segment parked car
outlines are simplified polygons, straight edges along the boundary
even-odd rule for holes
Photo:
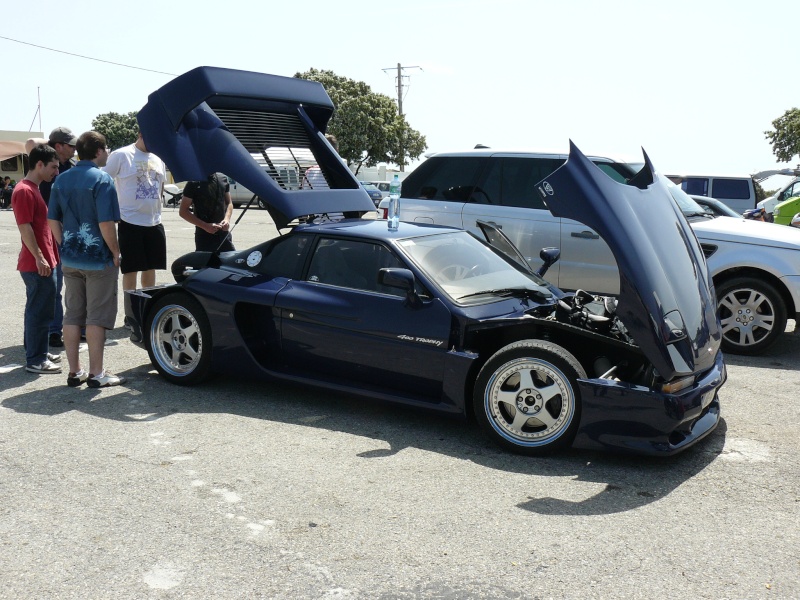
[[[773,212],[773,222],[782,225],[790,225],[794,216],[800,212],[800,196],[794,196],[796,197],[791,197],[775,205]]]
[[[440,153],[431,156],[405,178],[399,207],[401,220],[451,225],[478,233],[477,219],[497,223],[526,257],[534,260],[542,246],[552,246],[561,248],[561,260],[548,274],[548,280],[565,290],[585,289],[600,294],[619,294],[620,281],[615,260],[606,243],[596,231],[580,222],[555,216],[536,191],[537,184],[566,161],[566,154],[533,152],[502,152],[490,149],[477,149],[464,152]],[[714,218],[668,179],[661,177],[661,181],[689,221],[705,252],[717,292],[719,313],[723,327],[723,350],[735,354],[760,354],[767,350],[785,330],[788,317],[797,320],[800,312],[800,241],[795,233],[769,224],[741,219]],[[635,179],[643,164],[619,162],[607,157],[593,156],[592,161],[611,178],[621,183]],[[389,203],[384,199],[378,209],[384,215]]]
[[[383,197],[380,190],[374,185],[370,183],[364,181],[360,181],[360,183],[364,188],[367,192],[372,200],[376,208],[377,208],[380,202]]]
[[[663,187],[652,184],[655,173],[642,171],[642,188],[612,182],[574,147],[567,162],[540,187],[553,211],[564,218],[579,215],[602,233],[617,232],[608,239],[626,281],[617,300],[585,293],[566,294],[536,275],[501,231],[485,222],[480,230],[485,242],[462,230],[434,225],[404,223],[392,232],[384,221],[354,219],[299,227],[247,250],[219,254],[196,252],[181,257],[171,266],[177,283],[129,292],[135,333],[141,333],[152,363],[164,379],[177,384],[198,384],[213,372],[287,381],[474,418],[491,438],[507,449],[530,455],[575,445],[664,455],[681,451],[710,433],[719,421],[718,391],[726,377],[710,280],[702,250]],[[173,80],[152,95],[137,117],[148,144],[178,175],[194,180],[204,168],[225,169],[265,199],[280,228],[308,211],[310,203],[321,213],[370,210],[372,201],[330,148],[319,141],[334,108],[317,82],[202,66]],[[256,166],[240,139],[253,146],[311,148],[332,187],[328,190],[288,191]],[[258,129],[274,112],[286,119],[285,128]],[[556,264],[558,249],[543,249],[541,270]],[[652,219],[633,217],[645,205]],[[179,115],[173,127],[166,115]],[[236,95],[247,93],[246,105]],[[242,106],[251,118],[241,119]]]
[[[794,197],[800,196],[800,177],[799,177],[792,180],[777,192],[757,204],[757,208],[763,208],[765,212],[772,215],[776,206],[780,203]]]
[[[703,196],[690,194],[689,196],[698,204],[710,214],[716,216],[726,216],[736,218],[742,218],[741,214],[737,213],[727,205],[716,199]]]
[[[751,176],[725,176],[703,175],[666,175],[669,179],[681,187],[683,191],[690,195],[696,195],[712,197],[726,204],[740,215],[746,210],[756,207],[756,197],[755,184]]]
[[[383,199],[389,197],[391,182],[387,181],[372,181],[369,182],[376,186],[381,193]]]

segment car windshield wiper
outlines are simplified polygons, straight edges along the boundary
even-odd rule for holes
[[[529,297],[538,300],[543,300],[551,298],[552,294],[548,291],[543,291],[538,289],[522,288],[500,288],[494,289],[484,290],[467,294],[458,298],[460,300],[466,298],[482,295],[494,295],[504,297]]]

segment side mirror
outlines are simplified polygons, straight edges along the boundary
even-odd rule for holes
[[[381,268],[378,273],[378,283],[385,286],[398,289],[405,292],[407,301],[414,307],[422,303],[415,290],[415,279],[413,274],[410,270],[403,268]]]
[[[536,275],[543,277],[549,268],[559,260],[560,256],[560,249],[555,247],[545,247],[540,252],[540,258],[543,262],[542,266],[536,271]]]

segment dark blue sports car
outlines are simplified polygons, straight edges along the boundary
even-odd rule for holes
[[[310,81],[205,67],[190,71],[152,94],[138,118],[147,146],[163,158],[178,180],[203,180],[210,172],[224,171],[265,200],[282,235],[250,249],[227,253],[190,252],[172,265],[177,284],[130,292],[135,327],[160,375],[177,384],[198,384],[212,372],[290,381],[475,418],[488,435],[505,448],[529,455],[570,446],[623,449],[652,454],[673,454],[709,435],[719,421],[718,391],[726,379],[712,285],[699,244],[645,157],[645,168],[625,185],[613,181],[573,147],[568,162],[539,184],[539,191],[553,214],[582,221],[604,237],[617,258],[622,286],[618,299],[559,291],[539,276],[559,258],[557,249],[543,249],[541,273],[535,274],[500,230],[483,223],[485,241],[459,229],[403,222],[395,232],[383,221],[350,218],[336,222],[306,223],[308,215],[373,211],[372,201],[323,137],[333,106],[320,85]],[[310,167],[320,169],[331,189],[303,190],[282,183],[289,170],[298,181]]]

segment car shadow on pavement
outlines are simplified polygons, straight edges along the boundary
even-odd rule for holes
[[[703,470],[719,456],[724,446],[726,426],[723,420],[713,433],[695,446],[674,457],[644,457],[574,450],[539,458],[524,457],[506,452],[484,437],[475,424],[405,407],[282,383],[251,382],[217,377],[197,387],[174,386],[162,379],[148,363],[120,373],[129,379],[126,385],[105,390],[67,387],[59,377],[58,385],[46,391],[37,390],[2,400],[2,406],[17,412],[50,416],[76,411],[99,418],[132,423],[150,422],[177,414],[225,414],[304,427],[314,432],[332,431],[375,440],[381,448],[353,454],[363,460],[387,460],[406,449],[418,449],[472,462],[488,469],[536,477],[569,478],[603,485],[602,489],[592,496],[577,502],[548,497],[519,498],[519,509],[539,514],[594,515],[624,512],[658,501]]]
[[[725,353],[725,361],[728,365],[737,366],[744,366],[795,371],[800,370],[800,328],[793,331],[788,331],[778,338],[776,342],[761,355],[753,356],[743,356],[729,353]]]

